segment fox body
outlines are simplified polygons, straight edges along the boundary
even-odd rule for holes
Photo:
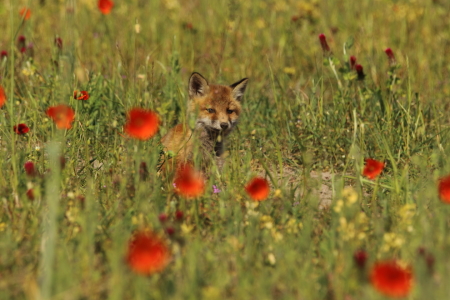
[[[173,128],[163,137],[161,141],[166,150],[176,154],[175,160],[176,164],[188,162],[192,162],[194,158],[194,150],[198,145],[198,150],[202,160],[202,166],[203,168],[210,164],[212,159],[219,158],[218,165],[222,164],[222,158],[224,151],[225,138],[229,135],[236,126],[241,112],[241,100],[245,91],[248,79],[245,78],[229,86],[209,84],[205,78],[198,73],[193,73],[189,80],[189,91],[188,112],[189,116],[195,116],[195,126],[192,130],[187,124],[178,124]]]

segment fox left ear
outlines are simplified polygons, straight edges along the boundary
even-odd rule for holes
[[[245,78],[229,86],[232,88],[232,94],[233,98],[237,100],[237,101],[241,101],[243,95],[246,89],[248,78]]]
[[[193,72],[189,80],[189,95],[191,99],[196,96],[202,96],[206,95],[209,91],[209,85],[206,79],[200,74],[196,72]]]

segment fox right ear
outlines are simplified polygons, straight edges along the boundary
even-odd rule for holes
[[[245,78],[235,83],[230,86],[233,90],[232,91],[232,95],[237,101],[241,101],[242,98],[247,86],[248,78]]]
[[[196,96],[203,96],[208,93],[209,89],[209,85],[206,79],[200,74],[196,72],[193,72],[189,80],[189,97],[192,98]]]

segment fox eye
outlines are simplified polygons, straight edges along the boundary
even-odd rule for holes
[[[205,109],[209,112],[207,113],[215,113],[215,109],[209,108]]]
[[[231,114],[235,111],[233,110],[227,109],[226,113],[227,111],[227,114]]]

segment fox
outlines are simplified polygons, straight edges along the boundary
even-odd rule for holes
[[[173,163],[177,166],[187,163],[193,164],[194,160],[194,152],[196,148],[199,150],[201,168],[204,172],[215,161],[218,166],[222,168],[224,161],[225,145],[226,139],[232,131],[236,128],[242,109],[241,103],[247,86],[248,78],[244,78],[228,86],[226,85],[211,84],[199,73],[195,72],[189,77],[188,90],[189,97],[187,110],[188,114],[188,118],[194,118],[195,124],[193,128],[189,128],[187,123],[182,123],[177,125],[171,129],[162,137],[161,142],[164,148],[164,153],[170,153],[175,156]]]

